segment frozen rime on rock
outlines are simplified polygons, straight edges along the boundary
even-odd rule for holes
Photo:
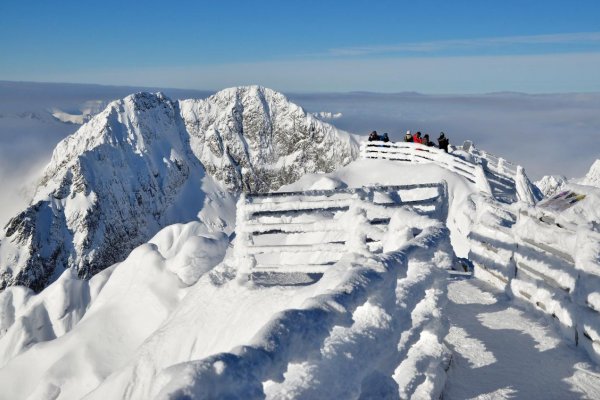
[[[74,268],[80,278],[88,278],[116,262],[123,260],[133,248],[145,242],[166,225],[198,219],[215,230],[231,230],[235,204],[235,193],[239,191],[267,191],[292,182],[309,172],[329,172],[352,161],[359,153],[354,137],[317,119],[273,90],[252,86],[224,90],[205,100],[172,101],[161,94],[138,93],[111,103],[76,132],[59,143],[28,208],[9,221],[0,244],[0,289],[17,284],[39,291],[53,281],[67,268]],[[228,222],[220,218],[231,214]],[[214,212],[202,212],[212,208]]]
[[[588,172],[584,178],[582,179],[581,184],[598,187],[600,188],[600,159],[597,159],[593,164]]]
[[[562,190],[564,186],[568,183],[566,177],[559,175],[547,175],[535,182],[535,185],[541,192],[545,197],[550,197]]]

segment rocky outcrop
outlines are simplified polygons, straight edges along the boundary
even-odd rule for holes
[[[281,94],[265,88],[253,86],[226,89],[205,100],[185,100],[180,103],[182,116],[190,136],[190,142],[193,152],[206,168],[207,172],[233,190],[254,191],[269,191],[294,181],[306,173],[319,172],[330,172],[342,165],[347,164],[359,155],[354,139],[349,135],[307,113],[300,107],[290,102]]]
[[[535,182],[535,186],[540,190],[544,197],[550,197],[556,194],[562,190],[568,182],[566,177],[559,175],[547,175],[540,179],[539,181]]]

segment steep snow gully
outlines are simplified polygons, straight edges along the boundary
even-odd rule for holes
[[[326,167],[311,166],[300,176],[280,178],[278,192],[244,194],[219,202],[221,172],[239,165],[230,158],[216,159],[205,148],[196,159],[181,148],[171,162],[191,166],[200,160],[216,183],[199,176],[193,182],[204,182],[203,193],[209,199],[195,222],[167,225],[121,261],[84,280],[75,268],[68,268],[38,294],[23,286],[8,286],[0,294],[0,399],[262,399],[543,399],[600,398],[600,237],[597,211],[600,207],[600,189],[584,184],[561,187],[582,194],[566,211],[547,209],[522,168],[468,144],[449,153],[411,143],[363,143],[357,160],[347,162],[332,154]],[[219,135],[215,149],[220,149],[236,126],[218,111],[231,105],[234,118],[240,111],[235,91],[229,90],[207,103],[190,103],[186,115],[199,123],[188,124],[192,142],[205,134],[207,145]],[[301,148],[268,156],[269,166],[254,165],[254,173],[242,167],[235,183],[262,182],[288,161],[304,163]],[[276,96],[268,104],[284,109],[282,125],[307,120],[304,114]],[[307,133],[320,129],[334,139],[334,128],[310,122]],[[180,137],[175,135],[167,149],[180,147]],[[150,146],[147,136],[132,144]],[[285,136],[283,127],[267,131]],[[256,136],[257,151],[267,151]],[[213,123],[215,113],[225,122]],[[78,194],[66,196],[65,205]]]

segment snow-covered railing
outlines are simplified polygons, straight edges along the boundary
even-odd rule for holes
[[[600,362],[600,264],[600,233],[593,231],[586,227],[569,227],[555,224],[551,219],[545,218],[534,209],[517,213],[515,223],[510,227],[497,226],[495,231],[491,228],[485,233],[485,227],[478,227],[478,232],[472,232],[470,236],[472,245],[469,257],[474,263],[476,267],[475,275],[491,281],[503,288],[509,293],[530,303],[540,310],[550,315],[559,321],[564,333],[577,344],[583,346],[591,356]]]
[[[454,172],[462,176],[472,183],[477,185],[481,190],[487,193],[491,192],[488,182],[481,166],[448,154],[444,151],[437,148],[415,143],[405,142],[391,142],[371,141],[361,143],[361,158],[385,159],[410,163],[434,163],[452,172]]]
[[[382,392],[380,379],[368,379],[374,370],[392,382],[396,399],[439,399],[444,387],[449,358],[442,341],[448,329],[441,319],[446,299],[447,274],[442,268],[450,268],[452,253],[448,230],[439,224],[422,229],[418,235],[395,251],[382,255],[358,255],[338,263],[343,272],[341,282],[294,307],[278,313],[242,346],[235,347],[230,352],[214,354],[187,364],[183,363],[173,376],[181,375],[187,378],[176,382],[194,382],[184,390],[197,398],[241,398],[254,397],[280,398],[293,393],[294,397],[322,399],[357,397],[362,391],[371,395]],[[184,392],[183,388],[174,384],[160,392],[167,397]],[[288,372],[293,368],[303,374],[301,380]]]
[[[488,168],[492,170],[497,173],[502,174],[509,177],[515,177],[517,173],[518,165],[492,153],[477,148],[472,144],[469,146],[462,146],[468,148],[468,152],[479,160],[480,163],[485,162]]]
[[[483,169],[496,176],[495,180],[503,181],[503,184],[514,188],[517,199],[533,206],[538,200],[534,194],[532,185],[527,176],[523,167],[494,154],[480,149],[476,148],[471,141],[466,141],[463,145],[463,150],[470,154],[476,163],[482,166]]]
[[[425,184],[369,187],[361,188],[242,195],[239,201],[236,229],[236,252],[247,272],[287,272],[322,273],[329,267],[339,261],[343,254],[359,250],[376,251],[381,250],[381,240],[386,226],[395,210],[401,207],[409,207],[419,213],[442,219],[447,215],[447,187],[445,182]]]

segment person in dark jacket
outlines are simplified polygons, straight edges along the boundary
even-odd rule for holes
[[[444,132],[441,132],[439,137],[438,140],[438,147],[448,153],[449,140],[448,139],[445,135]]]
[[[413,142],[413,135],[412,137],[411,133],[409,129],[406,133],[406,134],[404,138],[404,142]]]
[[[379,141],[380,139],[380,138],[376,131],[372,131],[368,138],[368,141]]]
[[[384,133],[381,138],[381,141],[385,142],[383,143],[388,143],[390,141],[388,135],[388,133]],[[389,148],[390,146],[389,144],[385,144],[381,146],[384,147]]]
[[[434,145],[434,143],[430,141],[429,135],[427,134],[425,134],[423,138],[423,144],[429,147],[435,146]]]

